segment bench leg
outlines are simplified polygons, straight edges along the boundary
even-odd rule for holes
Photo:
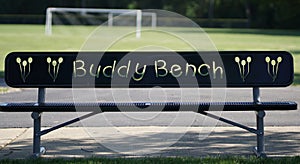
[[[31,114],[31,118],[32,117],[34,121],[33,142],[33,157],[38,158],[36,157],[40,157],[43,154],[45,153],[45,148],[44,148],[40,146],[41,140],[41,113],[39,112],[34,112]]]
[[[264,140],[264,120],[265,112],[262,110],[258,111],[256,113],[257,131],[257,147],[254,148],[254,153],[255,151],[256,156],[261,157],[266,157],[265,151]]]

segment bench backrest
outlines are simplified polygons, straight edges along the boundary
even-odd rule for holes
[[[62,88],[79,87],[152,87],[156,86],[165,87],[282,87],[290,85],[293,81],[293,58],[291,54],[287,52],[279,51],[222,51],[220,52],[13,52],[7,55],[5,62],[5,79],[7,84],[12,87],[49,88],[64,87]]]

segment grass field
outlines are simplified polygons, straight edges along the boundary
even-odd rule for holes
[[[0,25],[0,71],[3,75],[4,64],[3,60],[8,53],[12,51],[55,51],[53,50],[65,51],[80,50],[91,32],[96,28],[92,26],[53,26],[53,36],[44,36],[44,25]],[[300,84],[300,31],[284,30],[269,30],[247,29],[224,29],[219,28],[215,29],[204,29],[212,41],[215,45],[217,50],[282,50],[291,52],[293,54],[295,61],[295,84]],[[158,45],[165,48],[175,50],[193,50],[189,45],[182,42],[177,37],[168,35],[158,31],[164,31],[166,30],[174,32],[177,36],[182,36],[189,41],[206,48],[206,50],[211,50],[214,48],[206,43],[198,43],[200,35],[193,28],[157,28],[158,32],[152,31],[148,31],[142,32],[142,39],[135,39],[135,34],[133,33],[127,36],[123,39],[112,45],[110,45],[109,50],[133,50],[138,49],[146,45]],[[101,50],[101,48],[117,38],[122,34],[134,30],[134,28],[124,27],[117,27],[109,28],[103,27],[100,37],[97,38],[91,48],[87,48],[84,50]]]

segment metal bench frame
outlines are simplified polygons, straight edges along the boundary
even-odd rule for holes
[[[256,111],[256,129],[241,124],[225,118],[214,115],[205,111],[199,111],[198,113],[223,122],[243,129],[255,134],[256,134],[257,146],[253,148],[253,150],[257,157],[266,157],[264,141],[264,123],[265,111],[263,110],[260,110]],[[45,153],[45,148],[41,146],[41,136],[42,136],[50,132],[63,127],[74,123],[100,113],[95,111],[68,121],[44,130],[41,130],[41,118],[42,112],[39,112],[36,111],[32,112],[31,116],[33,120],[34,129],[33,134],[33,154],[35,157],[39,157],[43,154]],[[45,97],[46,89],[44,88],[39,88],[38,91],[38,104],[42,104],[45,103]],[[260,103],[260,91],[258,87],[254,87],[253,90],[253,101],[256,105]]]

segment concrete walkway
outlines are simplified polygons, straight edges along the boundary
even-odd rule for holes
[[[95,127],[91,128],[73,127],[66,127],[50,133],[42,137],[42,146],[46,146],[47,152],[43,157],[61,157],[65,158],[76,157],[122,157],[155,156],[164,157],[191,156],[195,157],[213,155],[244,155],[246,156],[253,155],[251,148],[256,145],[256,139],[255,135],[234,127],[217,127],[213,129],[212,133],[207,137],[205,132],[211,130],[210,128],[191,127],[188,129],[181,127],[166,127],[144,126],[138,127]],[[272,157],[276,156],[291,156],[300,155],[300,127],[296,126],[286,126],[282,127],[266,127],[265,131],[266,135],[265,141],[266,145],[266,151],[267,155]],[[0,142],[1,146],[0,155],[0,159],[9,158],[29,158],[32,152],[32,128],[9,128],[5,129],[0,129]],[[187,133],[183,133],[187,130]]]

